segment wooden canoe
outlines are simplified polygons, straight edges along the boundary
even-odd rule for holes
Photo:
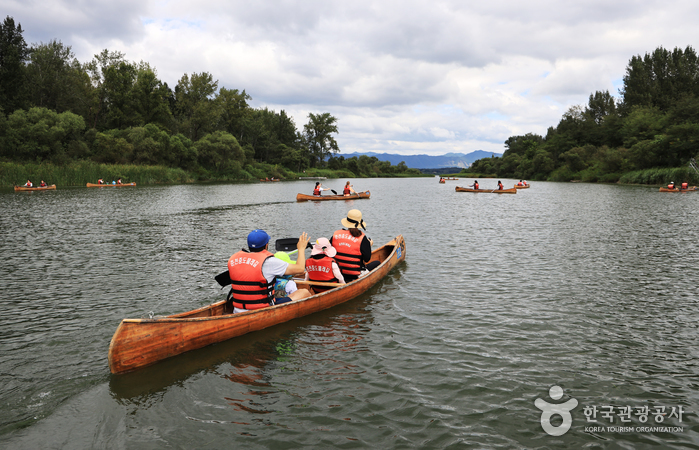
[[[505,193],[510,194],[516,194],[518,189],[514,188],[499,190],[496,188],[495,190],[485,189],[474,189],[462,187],[457,186],[455,190],[458,192],[462,192],[485,193],[496,193],[501,194]]]
[[[136,186],[136,182],[130,182],[132,183],[112,184],[99,184],[87,183],[87,187],[119,187]]]
[[[516,184],[514,186],[515,189],[526,189],[530,187],[530,184],[525,184],[527,185],[520,186]]]
[[[339,195],[323,195],[319,196],[302,194],[302,193],[297,194],[296,202],[311,201],[343,200],[366,199],[370,199],[370,191],[365,191],[363,192],[359,192],[355,194],[350,194],[349,196]]]
[[[404,238],[400,235],[388,243],[372,252],[372,261],[381,261],[380,265],[366,275],[347,284],[321,283],[296,280],[298,288],[312,289],[313,284],[326,286],[330,285],[338,287],[304,299],[261,309],[233,314],[225,300],[191,311],[168,316],[145,319],[123,319],[117,329],[111,341],[108,356],[109,366],[112,373],[125,373],[150,365],[167,358],[298,318],[329,308],[359,296],[386,276],[395,266],[406,259],[406,250]]]
[[[696,186],[692,186],[685,189],[676,188],[674,189],[669,189],[665,187],[661,187],[659,188],[659,192],[686,192],[695,191],[697,190]]]
[[[54,183],[53,185],[49,185],[44,187],[32,187],[18,186],[14,186],[14,190],[15,192],[20,191],[41,191],[52,190],[56,190],[56,186]]]

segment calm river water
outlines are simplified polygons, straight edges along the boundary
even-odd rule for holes
[[[454,187],[472,182],[419,179],[353,179],[356,190],[371,189],[372,199],[340,202],[295,203],[297,192],[311,193],[313,181],[248,184],[160,186],[113,189],[61,188],[53,192],[0,192],[0,405],[0,447],[15,449],[58,448],[276,448],[641,448],[646,447],[699,448],[699,308],[696,279],[699,262],[699,193],[670,194],[648,187],[539,182],[515,195],[456,193]],[[330,236],[351,208],[360,208],[376,245],[403,233],[408,259],[369,292],[336,308],[171,359],[134,373],[113,377],[106,362],[109,342],[120,320],[187,311],[226,297],[212,277],[225,270],[228,257],[244,245],[248,231],[263,227],[276,239],[307,233],[313,238]],[[548,426],[536,399],[545,406],[565,404]],[[338,191],[346,180],[328,180],[325,185]],[[481,180],[482,187],[495,187],[495,180]]]

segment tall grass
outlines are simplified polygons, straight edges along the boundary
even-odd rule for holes
[[[81,161],[62,166],[46,163],[37,164],[35,163],[21,164],[9,162],[0,162],[0,186],[23,185],[28,179],[37,185],[42,179],[48,184],[54,184],[62,186],[84,186],[87,182],[96,183],[100,178],[107,182],[121,178],[125,182],[135,182],[139,184],[157,184],[182,183],[195,181],[192,175],[180,169],[157,166],[125,165],[108,165],[85,161]]]
[[[656,168],[626,173],[619,178],[619,183],[628,184],[648,184],[663,185],[667,184],[672,180],[678,185],[683,182],[687,182],[691,185],[695,185],[699,184],[699,175],[692,169],[685,167],[679,168]]]

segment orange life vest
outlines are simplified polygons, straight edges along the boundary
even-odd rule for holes
[[[675,185],[673,184],[669,184],[668,187],[668,189],[675,189]]]
[[[332,263],[335,259],[324,255],[324,257],[317,259],[313,257],[306,260],[306,270],[309,276],[309,281],[330,282],[338,282],[337,278],[334,275],[332,268]]]
[[[231,294],[233,306],[240,309],[254,310],[269,306],[274,296],[274,289],[275,279],[268,283],[262,273],[262,266],[265,260],[274,256],[271,252],[264,250],[257,252],[249,252],[242,250],[232,255],[228,262],[229,275],[231,280]]]
[[[346,185],[344,189],[343,190],[343,194],[345,195],[349,195],[351,193],[350,186]]]
[[[682,183],[681,186],[682,189],[687,189],[688,187],[688,183]]]
[[[523,186],[525,185],[521,182],[518,182],[517,185],[519,186]]]
[[[478,183],[474,183],[474,189],[477,190],[479,189],[479,185]]]
[[[337,230],[334,234],[332,240],[332,244],[337,251],[335,258],[342,274],[347,275],[359,276],[364,265],[362,261],[361,250],[361,243],[364,238],[364,233],[358,237],[352,236],[348,230]]]
[[[315,189],[314,187],[313,195],[321,195],[321,191],[320,187],[316,187]]]
[[[503,186],[504,187],[502,183],[498,183],[498,188],[499,190],[503,190]]]

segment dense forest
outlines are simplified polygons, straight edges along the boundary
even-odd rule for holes
[[[680,182],[681,178],[698,181],[697,173],[690,167],[690,162],[699,154],[699,58],[691,46],[683,50],[676,48],[672,51],[660,48],[643,56],[633,56],[628,64],[618,98],[613,97],[608,91],[591,93],[587,105],[570,107],[556,127],[549,127],[545,137],[531,133],[511,137],[505,142],[506,150],[502,156],[478,160],[465,172],[506,178],[563,181],[571,180],[637,183],[666,183],[670,181]]]
[[[251,98],[245,90],[225,88],[208,72],[183,74],[173,89],[158,78],[156,69],[146,62],[129,62],[121,52],[104,50],[88,62],[78,62],[70,47],[57,40],[28,46],[24,39],[22,27],[8,16],[0,26],[0,164],[17,169],[27,164],[91,168],[108,165],[157,166],[175,169],[193,179],[253,179],[266,176],[284,177],[310,169],[342,171],[342,176],[382,176],[420,174],[416,169],[409,169],[403,164],[393,166],[374,157],[345,158],[336,156],[340,150],[335,137],[338,132],[337,119],[328,113],[309,114],[308,121],[300,132],[284,110],[278,112],[264,108],[254,108],[249,105]]]

